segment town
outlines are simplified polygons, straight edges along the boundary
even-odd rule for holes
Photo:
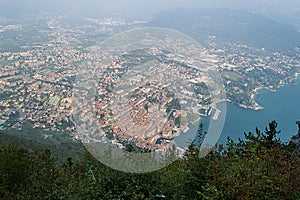
[[[111,62],[104,64],[95,80],[90,80],[95,86],[95,99],[92,99],[96,118],[101,129],[105,140],[122,144],[122,141],[132,141],[139,147],[148,149],[165,148],[173,138],[188,131],[190,123],[195,123],[203,116],[211,115],[213,120],[217,120],[221,111],[217,109],[217,102],[228,101],[247,108],[256,109],[262,108],[254,102],[254,96],[258,88],[276,89],[282,85],[293,81],[300,69],[300,60],[298,54],[290,55],[280,52],[271,52],[265,49],[252,47],[243,44],[231,43],[219,44],[214,36],[209,36],[204,43],[208,57],[203,62],[203,68],[195,68],[192,61],[179,59],[176,55],[168,52],[162,52],[158,49],[146,49],[138,52],[134,51],[125,53],[120,57],[112,57]],[[100,42],[114,34],[135,27],[142,27],[145,22],[134,21],[130,22],[123,19],[84,19],[86,23],[79,26],[72,25],[66,26],[60,24],[65,21],[65,16],[53,17],[39,17],[41,25],[37,25],[38,32],[27,35],[28,27],[27,23],[6,21],[0,28],[2,41],[0,49],[0,130],[10,128],[21,130],[24,123],[30,122],[33,128],[71,133],[77,140],[81,137],[76,131],[76,125],[72,119],[75,103],[73,93],[79,73],[84,74],[86,61],[94,58],[90,51],[96,38]],[[212,66],[217,66],[222,76],[226,91],[215,86],[209,75]],[[83,107],[92,101],[88,100],[78,106]],[[9,49],[4,46],[8,43],[12,45]],[[14,42],[20,40],[19,45],[14,46]],[[40,40],[43,36],[48,40]],[[204,110],[203,115],[198,111]],[[299,53],[299,48],[294,50]]]

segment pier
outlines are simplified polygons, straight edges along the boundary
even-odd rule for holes
[[[220,116],[221,110],[219,109],[215,106],[212,107],[202,108],[204,111],[204,113],[201,113],[200,111],[200,115],[203,116],[211,116],[213,120],[218,120],[219,116]]]
[[[215,110],[215,111],[212,117],[213,120],[218,120],[219,116],[221,112],[218,108],[214,108]]]

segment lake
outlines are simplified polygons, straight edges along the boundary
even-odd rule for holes
[[[222,132],[217,143],[224,144],[227,142],[227,136],[231,137],[234,141],[238,141],[238,138],[244,138],[244,132],[255,132],[255,128],[257,127],[264,132],[265,129],[272,120],[276,120],[278,123],[278,130],[282,130],[278,137],[284,142],[287,142],[291,137],[297,133],[298,128],[295,122],[300,120],[300,78],[299,76],[295,83],[286,85],[278,89],[274,92],[264,89],[258,90],[259,94],[255,95],[255,99],[264,109],[256,111],[254,110],[242,108],[234,104],[224,102],[219,104],[218,107],[223,104],[227,104],[227,110],[225,122]],[[184,134],[175,139],[176,143],[180,146],[186,146],[187,141],[191,140],[196,132],[198,125],[196,124],[191,126],[191,130],[186,134]],[[202,119],[204,124],[208,124],[209,120],[206,118]]]

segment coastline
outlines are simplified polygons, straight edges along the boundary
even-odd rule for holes
[[[254,96],[259,94],[259,90],[266,89],[264,90],[268,90],[272,92],[276,92],[277,90],[278,89],[292,83],[292,81],[293,81],[299,78],[300,72],[300,71],[298,72],[297,72],[291,77],[289,77],[284,80],[282,80],[282,83],[275,87],[272,86],[268,87],[261,86],[254,89],[251,95],[251,100],[254,104],[254,108],[250,106],[246,107],[248,106],[243,105],[240,107],[249,108],[255,110],[261,110],[265,108],[263,107],[256,102],[254,98],[256,97]],[[287,82],[283,82],[287,79],[289,79],[289,81]]]
[[[273,86],[269,87],[258,86],[254,88],[250,91],[251,95],[251,99],[249,99],[249,105],[245,104],[245,105],[233,102],[228,98],[219,99],[208,106],[215,107],[223,106],[223,103],[228,102],[227,109],[230,105],[233,113],[237,113],[243,116],[234,115],[232,119],[236,120],[243,119],[241,120],[247,119],[248,116],[252,117],[248,124],[254,124],[253,127],[247,124],[243,124],[243,128],[239,128],[241,132],[245,131],[244,125],[250,131],[255,126],[259,126],[263,127],[265,125],[261,122],[257,123],[253,117],[253,116],[257,117],[264,116],[269,114],[269,109],[265,109],[268,107],[269,103],[273,104],[272,103],[271,99],[264,99],[264,94],[266,93],[271,95],[275,95],[271,93],[277,92],[281,93],[279,89],[282,87],[290,87],[293,82],[297,83],[297,89],[300,84],[300,77],[295,74],[292,79],[284,84],[281,84],[276,87]],[[181,134],[184,136],[176,138],[176,142],[179,141],[184,141],[185,137],[185,134]],[[224,131],[225,134],[232,134],[227,129],[229,128],[225,128]],[[196,128],[194,127],[188,131],[196,132]],[[237,134],[231,137],[239,138],[241,136]],[[226,142],[226,137],[219,139]],[[231,124],[230,124],[229,127],[236,126]],[[258,99],[258,102],[254,101]],[[262,106],[258,104],[262,103]],[[212,120],[209,117],[208,120]],[[263,105],[266,106],[264,109]],[[297,79],[295,82],[295,77]],[[297,75],[300,75],[298,72]],[[236,125],[239,127],[240,125]],[[292,88],[288,89],[291,90]],[[257,111],[259,112],[252,112]],[[246,116],[245,118],[244,113]],[[259,95],[260,96],[254,96]]]
[[[260,110],[264,109],[263,107],[256,102],[254,100],[255,95],[259,93],[257,91],[256,93],[252,93],[251,95],[251,99],[254,104],[254,108],[253,106],[248,106],[243,104],[239,104],[234,102],[229,99],[227,99],[221,100],[213,104],[214,105],[215,105],[219,103],[225,102],[234,104],[242,108],[256,110]],[[259,89],[264,89],[262,88],[256,88]]]
[[[254,89],[250,97],[252,102],[254,103],[254,109],[253,107],[249,109],[257,110],[261,110],[265,108],[264,107],[258,104],[255,100],[255,96],[259,94],[259,90],[264,89],[268,89],[268,90],[271,88],[263,87],[258,87]]]

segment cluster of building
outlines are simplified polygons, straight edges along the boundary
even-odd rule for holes
[[[214,103],[210,101],[213,97],[218,97],[219,88],[210,88],[209,94],[200,94],[205,90],[201,87],[196,93],[195,86],[200,83],[211,84],[212,80],[208,76],[209,64],[201,69],[193,66],[193,61],[168,52],[163,55],[159,49],[146,49],[147,59],[152,56],[153,60],[143,63],[143,52],[134,52],[126,58],[116,58],[111,55],[106,55],[113,62],[101,66],[101,73],[93,83],[96,87],[95,99],[93,103],[95,107],[96,119],[104,131],[105,136],[108,131],[113,141],[118,143],[123,140],[132,141],[140,147],[145,148],[164,148],[170,140],[188,129],[189,122],[188,113],[199,114],[199,109],[212,110],[212,119],[217,120],[221,111],[217,109]],[[0,55],[0,129],[8,127],[22,129],[23,122],[31,122],[32,126],[55,131],[71,130],[76,136],[74,121],[69,121],[74,109],[73,89],[80,68],[84,60],[94,60],[93,55],[73,48],[69,41],[84,46],[83,41],[88,40],[91,35],[83,28],[68,29],[61,27],[57,21],[53,19],[48,23],[49,28],[48,33],[49,41],[21,46],[19,51],[11,51],[1,50]],[[207,57],[207,62],[219,66],[220,71],[224,76],[228,99],[242,106],[253,107],[251,95],[256,87],[275,87],[285,83],[300,69],[300,62],[297,54],[289,56],[279,52],[269,52],[265,49],[250,47],[244,44],[228,43],[223,46],[210,42],[209,51],[211,55],[218,55],[218,60],[213,56]],[[145,22],[131,22],[121,19],[104,18],[106,19],[85,19],[88,23],[93,22],[95,26],[93,34],[98,34],[101,28],[105,29],[103,37],[116,31],[118,27],[135,26]],[[0,26],[0,32],[22,29],[22,25]],[[169,39],[163,43],[176,48],[176,44]],[[87,99],[81,106],[92,102]],[[194,55],[196,52],[186,52],[187,55]],[[180,107],[173,107],[175,101]],[[85,74],[84,66],[80,73]],[[185,43],[178,38],[178,43]],[[211,41],[217,39],[212,36]]]
[[[16,128],[21,130],[23,122],[31,122],[33,127],[38,127],[48,129],[55,131],[61,131],[62,126],[69,131],[75,128],[69,121],[69,117],[72,113],[72,89],[76,74],[76,63],[81,62],[83,58],[83,54],[69,48],[63,44],[54,42],[43,45],[30,47],[26,46],[21,47],[21,52],[0,52],[0,58],[2,61],[2,66],[0,70],[0,87],[1,91],[0,98],[0,125],[2,128],[9,127]]]
[[[21,29],[22,27],[22,25],[18,24],[12,25],[14,24],[10,25],[0,25],[0,33],[3,32],[13,30]]]
[[[219,55],[219,64],[221,73],[224,73],[223,76],[227,92],[228,101],[229,100],[243,107],[258,109],[261,107],[254,102],[254,96],[256,88],[265,88],[274,89],[284,84],[291,82],[295,77],[295,76],[300,70],[299,49],[295,49],[292,54],[288,55],[287,53],[270,51],[264,48],[258,48],[249,46],[245,44],[233,43],[219,44],[214,41],[214,38],[207,41],[211,53]],[[232,76],[224,75],[229,72]]]
[[[95,75],[97,81],[90,79],[90,83],[97,86],[96,102],[92,102],[88,98],[79,103],[81,108],[87,108],[86,113],[91,110],[89,105],[95,106],[96,116],[102,129],[107,131],[97,132],[93,137],[105,137],[109,136],[112,140],[117,142],[126,141],[134,142],[138,147],[150,149],[164,149],[170,146],[172,142],[170,140],[187,130],[190,123],[186,113],[198,113],[198,109],[202,106],[200,100],[211,95],[203,95],[195,93],[193,86],[201,81],[200,77],[205,73],[183,63],[174,62],[169,58],[163,62],[159,62],[149,51],[147,57],[153,56],[152,62],[140,63],[135,63],[136,59],[133,55],[130,59],[123,59],[117,58],[109,64],[100,64],[101,68],[99,76]],[[81,93],[79,90],[80,97],[84,96],[87,88],[84,88]],[[95,67],[95,63],[91,63],[91,68]],[[188,105],[193,103],[196,107]],[[143,55],[140,55],[142,61]]]

